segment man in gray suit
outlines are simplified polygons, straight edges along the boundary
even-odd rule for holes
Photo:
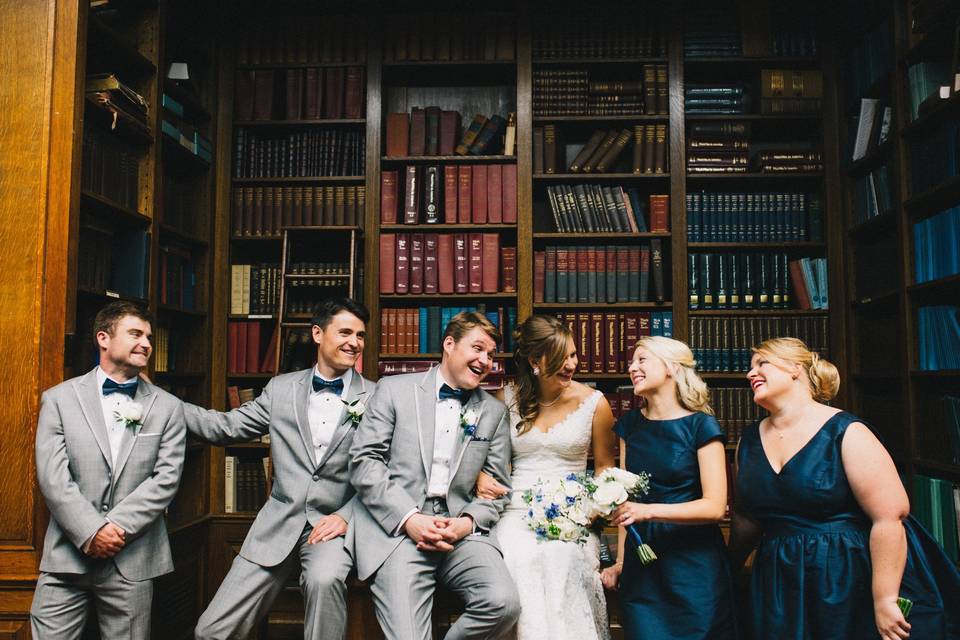
[[[354,563],[344,547],[344,535],[352,515],[354,491],[348,480],[348,453],[367,398],[376,385],[353,370],[363,351],[369,313],[361,304],[343,297],[321,302],[312,320],[312,334],[317,347],[317,365],[313,368],[277,376],[270,381],[257,399],[229,412],[208,411],[185,403],[185,420],[190,433],[219,445],[245,441],[269,433],[273,478],[271,494],[255,520],[231,568],[206,611],[201,616],[194,634],[201,639],[244,638],[260,617],[266,613],[293,571],[300,570],[300,584],[305,598],[305,639],[340,640],[346,631],[346,578]]]
[[[93,321],[100,357],[99,365],[85,375],[65,381],[42,395],[36,438],[36,458],[38,483],[51,515],[45,538],[39,576],[31,609],[31,631],[34,639],[79,638],[85,626],[90,602],[95,604],[102,638],[149,638],[153,578],[173,571],[173,563],[162,513],[176,493],[184,458],[185,438],[182,405],[177,398],[137,377],[151,356],[152,317],[133,303],[116,302],[106,305]]]
[[[352,447],[351,479],[360,499],[348,537],[348,547],[354,550],[360,579],[373,577],[372,590],[378,620],[388,639],[425,640],[432,638],[431,615],[433,596],[438,581],[457,593],[465,603],[465,610],[446,636],[448,640],[497,638],[513,626],[519,614],[518,595],[491,530],[507,500],[481,500],[471,493],[481,469],[508,487],[507,463],[510,457],[509,421],[505,406],[478,386],[491,369],[500,334],[481,313],[466,312],[456,315],[444,330],[442,362],[428,372],[395,376],[382,380],[368,407]]]

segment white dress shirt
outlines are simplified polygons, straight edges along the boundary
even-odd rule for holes
[[[435,408],[435,428],[432,464],[427,493],[428,498],[440,497],[446,499],[450,478],[450,467],[462,433],[460,427],[460,417],[462,409],[462,403],[456,398],[439,399],[439,391],[443,384],[456,388],[444,380],[439,370],[436,377],[436,392],[437,402]]]
[[[325,449],[329,447],[334,434],[337,428],[341,424],[344,407],[342,400],[350,386],[352,379],[352,370],[348,369],[340,378],[344,385],[342,393],[338,395],[331,389],[311,390],[308,405],[308,420],[312,436],[313,452],[315,465],[319,463],[325,453]],[[337,379],[329,380],[320,375],[319,371],[315,367],[314,375],[330,382]]]
[[[123,421],[114,415],[124,405],[132,401],[126,394],[117,392],[106,395],[102,394],[102,386],[108,377],[104,371],[98,367],[96,372],[101,401],[101,406],[108,437],[111,457],[111,467],[115,469],[123,435],[126,427]]]

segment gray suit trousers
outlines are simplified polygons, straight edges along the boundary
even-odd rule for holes
[[[130,581],[121,575],[113,561],[106,561],[96,570],[86,574],[67,574],[40,572],[31,609],[31,629],[34,640],[63,640],[80,638],[86,625],[91,601],[96,609],[101,638],[136,640],[150,638],[151,611],[153,588],[152,580]]]
[[[342,640],[346,629],[346,579],[354,563],[345,550],[343,537],[313,545],[306,543],[312,527],[307,523],[297,544],[285,560],[275,566],[265,567],[254,563],[238,555],[212,601],[199,619],[194,636],[199,640],[223,640],[246,637],[257,622],[268,610],[294,571],[301,566],[300,586],[304,596],[305,609],[304,640]]]

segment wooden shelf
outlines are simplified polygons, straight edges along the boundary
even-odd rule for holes
[[[206,312],[202,311],[182,308],[174,305],[164,304],[157,304],[157,311],[162,312],[169,313],[198,319],[206,317]]]
[[[275,376],[276,374],[272,372],[260,373],[233,373],[227,372],[226,375],[229,380],[262,380],[269,379]]]
[[[103,105],[95,101],[90,96],[85,96],[84,122],[93,124],[101,129],[106,131],[113,135],[141,148],[150,145],[154,142],[154,138],[149,129],[148,125],[129,116],[119,115],[115,119],[114,114]]]
[[[475,232],[488,231],[517,231],[517,224],[468,224],[464,223],[452,224],[442,223],[434,224],[420,223],[415,225],[401,224],[380,224],[380,231],[419,233],[435,231],[471,231]]]
[[[575,302],[551,303],[535,302],[534,307],[538,309],[611,309],[634,310],[642,309],[645,310],[668,310],[672,309],[672,302],[619,302],[615,303],[599,302]]]
[[[351,278],[351,274],[302,274],[287,273],[283,276],[287,280],[347,280]]]
[[[356,225],[292,225],[282,227],[283,230],[289,232],[339,232],[362,231],[360,227]]]
[[[378,354],[378,358],[385,360],[438,360],[442,357],[442,353],[418,353],[414,354],[398,353],[382,353]],[[494,354],[494,358],[501,359],[509,359],[513,358],[513,352],[499,352]]]
[[[91,13],[88,17],[88,25],[89,33],[87,40],[89,46],[88,57],[88,69],[94,72],[113,70],[124,70],[141,77],[147,77],[155,74],[157,70],[155,64],[139,52],[136,47],[103,22],[101,18]]]
[[[628,372],[618,373],[591,373],[584,373],[579,371],[574,373],[574,378],[580,380],[622,380],[625,386],[630,384],[630,378]]]
[[[748,372],[726,372],[704,371],[697,371],[699,376],[704,379],[724,380],[731,381],[733,380],[746,382],[747,380],[746,376]]]
[[[823,113],[779,114],[716,114],[694,113],[684,113],[684,119],[689,122],[704,121],[781,121],[816,121],[824,119]]]
[[[960,110],[960,93],[957,93],[942,101],[926,113],[902,128],[901,135],[907,137],[912,136],[921,131],[928,129],[937,124],[947,120],[957,115]]]
[[[160,379],[183,380],[196,380],[204,378],[207,374],[204,372],[189,372],[167,371],[160,372],[159,370],[154,373],[155,378]]]
[[[163,152],[163,161],[173,163],[180,167],[185,168],[190,172],[201,173],[208,171],[212,167],[212,163],[207,161],[196,154],[192,152],[177,141],[173,140],[170,136],[164,134],[161,136]]]
[[[277,314],[229,314],[227,319],[234,320],[273,320],[277,319]]]
[[[671,173],[647,174],[623,173],[558,173],[556,174],[533,174],[532,178],[535,180],[550,181],[576,181],[580,182],[584,181],[605,180],[669,180]]]
[[[516,292],[509,293],[470,293],[448,294],[379,294],[381,300],[393,302],[401,302],[405,300],[424,300],[455,301],[462,304],[476,300],[515,300],[517,296]]]
[[[560,65],[564,66],[575,65],[632,65],[648,63],[667,63],[669,58],[665,57],[651,56],[646,57],[631,57],[627,58],[609,57],[604,57],[592,58],[588,57],[566,58],[534,58],[531,62],[535,65]]]
[[[744,309],[705,309],[689,310],[687,315],[694,316],[739,316],[743,315],[752,316],[824,316],[828,314],[830,310],[809,309],[811,310],[764,308],[748,308]]]
[[[731,64],[737,65],[770,66],[777,68],[800,66],[812,67],[821,65],[821,59],[813,57],[786,57],[768,56],[758,57],[736,56],[722,56],[694,57],[684,56],[684,65],[709,64],[713,65],[718,64],[722,65]]]
[[[395,61],[383,62],[382,66],[384,70],[395,69],[406,69],[467,66],[474,67],[515,67],[518,62],[514,59],[509,60],[441,60],[419,61]]]
[[[913,458],[914,465],[923,469],[936,472],[950,475],[951,477],[960,478],[960,465],[955,463],[943,462],[921,458]]]
[[[257,442],[244,442],[242,443],[236,443],[224,445],[223,449],[242,449],[265,450],[269,449],[271,443]]]
[[[873,371],[869,372],[855,372],[851,374],[851,378],[858,382],[865,383],[888,382],[898,382],[902,380],[903,376],[902,372],[878,372]]]
[[[853,179],[857,179],[882,166],[889,156],[893,146],[892,141],[888,140],[857,160],[853,161],[844,170],[847,176]]]
[[[938,380],[947,380],[960,379],[960,369],[923,370],[914,369],[910,371],[910,375],[915,379]]]
[[[361,118],[339,118],[337,119],[311,119],[289,120],[238,120],[233,122],[234,127],[288,127],[311,126],[330,126],[353,125],[364,125],[367,119]]]
[[[571,241],[576,242],[580,242],[585,239],[604,239],[617,240],[638,239],[661,238],[671,238],[670,232],[645,232],[641,233],[623,232],[582,232],[573,234],[560,232],[538,232],[533,234],[533,239],[538,240]]]
[[[509,164],[516,163],[518,158],[514,155],[423,155],[421,156],[381,156],[381,162],[388,164],[426,164],[435,163],[458,164],[468,164],[505,163]]]
[[[960,299],[960,274],[956,274],[926,282],[911,285],[906,288],[909,295],[917,302],[926,301],[942,303],[945,301]]]
[[[692,242],[688,243],[688,249],[791,249],[822,250],[826,250],[826,244],[822,242],[804,241],[785,241],[779,242],[766,241],[762,242]]]
[[[596,115],[538,115],[533,117],[533,122],[544,122],[548,123],[555,122],[584,122],[588,123],[595,122],[661,122],[665,123],[669,121],[669,114],[598,114]]]
[[[870,296],[864,296],[850,301],[852,308],[860,310],[868,310],[884,304],[895,303],[899,298],[900,293],[898,289],[890,290]]]
[[[260,236],[240,236],[233,235],[229,238],[233,242],[266,242],[273,243],[282,241],[282,235]]]
[[[183,106],[184,110],[184,115],[179,117],[194,124],[203,124],[209,122],[211,118],[210,113],[197,97],[187,90],[178,85],[175,81],[165,77],[164,81],[163,92]]]
[[[143,214],[138,211],[124,207],[103,196],[84,189],[81,193],[80,201],[82,210],[90,210],[98,213],[107,215],[119,222],[133,223],[138,226],[148,226],[152,223],[152,218]]]
[[[236,185],[242,185],[247,184],[251,185],[264,184],[304,184],[327,183],[363,183],[365,180],[365,176],[315,176],[311,177],[281,177],[233,178],[232,182]]]
[[[196,247],[203,248],[208,247],[208,243],[205,239],[197,238],[184,232],[169,224],[160,223],[159,228],[161,235]]]
[[[686,173],[686,180],[735,180],[739,179],[760,181],[765,180],[775,180],[779,181],[795,179],[800,180],[821,179],[825,176],[823,172],[780,173],[761,173],[757,172],[705,174],[693,173]]]
[[[945,180],[936,186],[928,190],[912,196],[903,202],[904,208],[908,210],[914,222],[924,219],[957,204],[960,200],[960,176],[953,176]]]
[[[897,232],[897,211],[891,210],[860,223],[854,225],[847,230],[847,234],[851,239],[859,241],[872,240],[880,236]]]
[[[100,290],[90,289],[82,287],[78,287],[78,294],[88,297],[91,297],[106,301],[122,301],[135,303],[144,306],[148,306],[148,302],[145,298],[140,298],[123,294],[110,290]]]

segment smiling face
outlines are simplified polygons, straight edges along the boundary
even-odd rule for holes
[[[100,349],[100,367],[109,373],[116,371],[123,372],[129,377],[135,377],[141,370],[146,368],[152,351],[152,329],[150,323],[136,316],[126,315],[117,320],[112,333],[105,331],[97,332],[96,339]]]
[[[548,368],[548,355],[543,355],[538,363],[531,362],[531,366],[538,367],[541,373],[540,375],[543,383],[554,383],[559,384],[561,388],[569,387],[573,380],[578,364],[578,358],[575,343],[572,337],[567,337],[564,352],[564,358],[560,368],[555,374],[547,374]]]
[[[653,391],[668,383],[671,377],[667,366],[660,358],[641,347],[636,349],[628,370],[635,395],[642,395]]]
[[[494,356],[497,344],[481,327],[473,327],[463,335],[459,341],[455,340],[452,336],[447,336],[442,343],[443,353],[441,365],[442,375],[448,383],[459,389],[476,389],[492,368]]]
[[[318,325],[312,326],[313,338],[318,345],[317,356],[317,367],[322,376],[333,378],[342,375],[346,370],[354,368],[363,351],[365,336],[365,323],[351,312],[344,310],[331,317],[326,327],[322,328]]]
[[[747,375],[754,397],[754,402],[765,407],[770,401],[790,393],[803,369],[797,364],[780,360],[761,353],[755,353],[751,360],[751,368]]]

